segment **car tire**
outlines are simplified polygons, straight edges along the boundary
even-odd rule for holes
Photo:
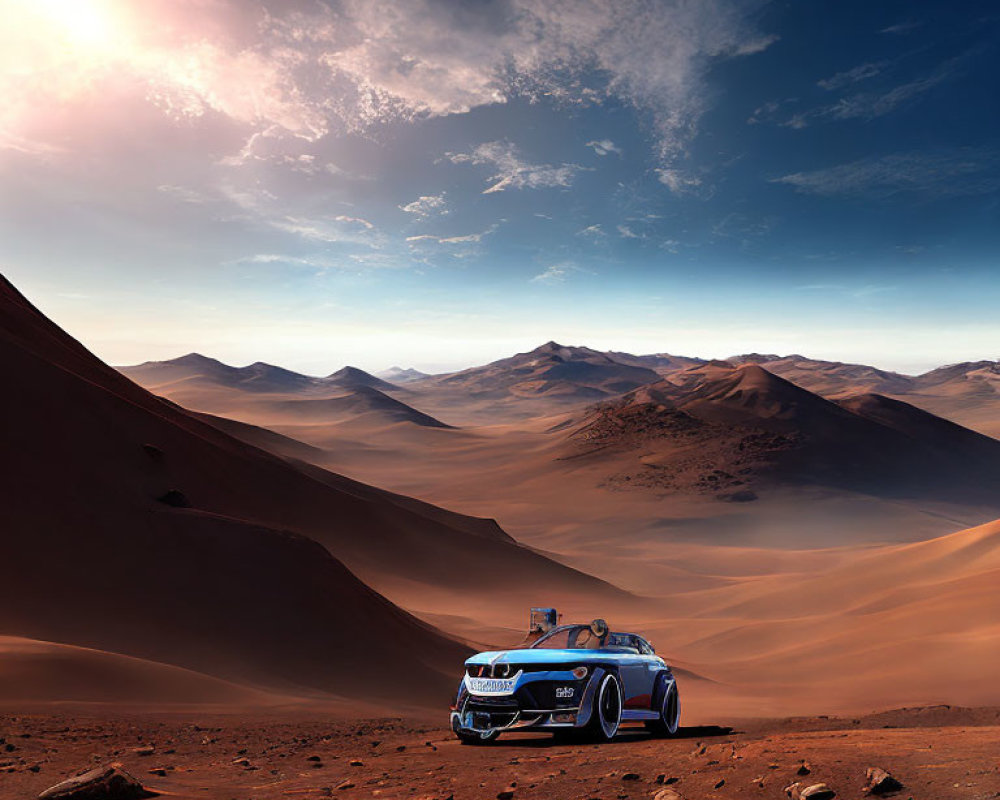
[[[660,693],[660,699],[659,718],[646,723],[646,727],[655,735],[665,737],[675,736],[679,730],[680,712],[681,714],[679,693],[675,681],[669,681],[664,677],[660,677],[660,682],[663,687]]]
[[[594,694],[592,712],[584,732],[587,739],[597,742],[610,742],[616,734],[621,722],[623,703],[621,687],[617,678],[613,673],[608,673],[602,679]]]
[[[494,730],[484,736],[477,733],[469,733],[456,731],[456,735],[462,745],[479,746],[491,744],[499,738],[499,731]]]

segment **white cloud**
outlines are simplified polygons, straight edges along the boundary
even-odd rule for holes
[[[646,237],[642,234],[636,233],[627,225],[622,224],[617,226],[617,231],[622,238],[631,239],[641,239]]]
[[[450,245],[458,244],[479,243],[484,238],[498,231],[499,225],[495,224],[482,231],[474,233],[468,234],[448,236],[440,236],[425,234],[411,236],[406,238],[407,242],[414,244],[423,242]]]
[[[563,283],[574,273],[594,274],[590,271],[582,268],[577,265],[570,262],[560,262],[549,266],[542,272],[532,277],[529,281],[535,283],[552,284]]]
[[[623,152],[611,139],[603,139],[587,142],[585,146],[592,148],[598,156],[606,156],[612,153],[622,156]]]
[[[370,222],[362,218],[342,215],[338,215],[334,217],[334,221],[351,226],[355,226],[360,229],[367,230],[373,230],[375,226]]]
[[[406,204],[398,206],[401,210],[417,217],[425,218],[434,215],[443,215],[449,213],[445,196],[445,192],[438,195],[429,195],[421,196],[416,200]]]
[[[605,236],[605,232],[600,224],[593,224],[580,230],[577,235],[600,237]]]
[[[684,194],[695,190],[701,185],[702,181],[700,177],[694,176],[686,173],[680,170],[668,168],[661,168],[656,170],[660,182],[667,186],[674,194]]]
[[[864,159],[819,170],[795,173],[772,179],[772,183],[787,184],[804,193],[828,196],[847,195],[883,198],[898,194],[921,194],[931,196],[971,196],[990,193],[1000,189],[1000,179],[996,173],[1000,159],[994,150],[968,148],[927,153],[919,152],[899,153],[877,158]]]
[[[495,172],[487,180],[491,185],[484,190],[483,194],[497,193],[508,189],[565,187],[570,185],[576,173],[586,168],[570,163],[558,165],[533,164],[523,160],[515,146],[509,142],[492,141],[481,144],[468,153],[446,153],[445,158],[455,164],[489,165]]]

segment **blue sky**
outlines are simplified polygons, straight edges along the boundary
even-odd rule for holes
[[[261,359],[319,374],[349,363],[376,370],[397,363],[435,371],[483,362],[552,339],[610,349],[720,356],[746,351],[797,352],[915,372],[957,360],[999,357],[1000,109],[1000,7],[986,3],[879,2],[573,2],[558,0],[237,3],[172,0],[139,5],[103,0],[6,0],[19,38],[1,42],[0,83],[10,101],[0,119],[0,268],[58,322],[112,363],[130,363],[197,350],[237,364]]]

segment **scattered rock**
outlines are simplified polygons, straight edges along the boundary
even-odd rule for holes
[[[364,762],[358,759],[354,759],[349,762],[349,766],[356,767],[360,767],[364,766]]]
[[[682,796],[674,789],[666,788],[658,791],[654,794],[652,800],[684,800]]]
[[[809,775],[811,771],[811,768],[809,764],[804,761],[797,770],[796,775],[802,776]]]
[[[132,750],[133,754],[144,757],[153,755],[155,751],[155,747],[152,745],[146,745],[137,747]]]
[[[866,772],[866,783],[864,789],[871,794],[882,795],[901,790],[903,787],[902,783],[895,778],[887,771],[879,767],[869,767]]]
[[[785,788],[786,794],[793,800],[831,800],[836,796],[836,792],[824,783],[820,783],[807,786],[803,786],[800,782],[796,782]]]
[[[337,785],[336,789],[340,790],[344,790],[354,788],[355,784],[350,780],[348,779],[343,781]]]
[[[41,768],[41,766],[37,764],[33,764],[26,769],[31,772],[36,773],[40,772]]]
[[[622,775],[622,781],[634,781],[640,779],[640,774],[633,772],[627,772]]]
[[[167,773],[167,768],[163,767],[154,767],[156,768],[151,768],[148,772],[153,775],[160,777],[165,777]]]
[[[241,758],[234,759],[232,763],[237,766],[250,767],[251,763],[249,759],[245,757],[239,757]]]
[[[39,800],[135,800],[148,796],[147,790],[137,780],[125,771],[120,763],[115,762],[68,779],[47,789],[38,795]]]
[[[322,760],[321,756],[317,755],[313,754],[315,755],[311,755],[307,756],[306,760],[312,762],[318,762]]]
[[[515,792],[514,787],[509,787],[505,789],[500,791],[496,796],[498,800],[513,800]]]
[[[404,745],[399,745],[395,748],[397,752],[402,752],[406,750],[406,746]]]
[[[437,750],[437,748],[431,741],[427,741],[423,744],[428,747],[435,751]]]
[[[720,779],[714,786],[715,789],[718,789],[724,786],[726,782],[725,779]]]

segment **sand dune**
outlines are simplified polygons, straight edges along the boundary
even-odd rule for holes
[[[154,707],[216,704],[223,706],[267,706],[292,699],[242,686],[190,670],[98,650],[8,636],[0,636],[0,703],[7,709],[22,707],[35,708],[42,705],[74,703],[128,705]]]
[[[291,692],[312,689],[369,696],[445,697],[453,688],[455,666],[466,649],[398,608],[357,579],[341,562],[376,583],[407,586],[412,599],[423,585],[457,592],[499,586],[508,591],[545,582],[556,592],[614,592],[611,588],[518,545],[492,521],[469,518],[379,490],[305,464],[295,465],[237,440],[146,392],[93,356],[48,321],[4,281],[0,286],[0,350],[8,374],[17,376],[19,391],[0,394],[0,412],[18,424],[3,427],[0,451],[5,459],[3,553],[0,563],[0,633],[107,650]],[[408,675],[404,685],[397,680],[401,664]]]
[[[762,695],[773,694],[775,706],[842,709],[936,702],[996,703],[1000,698],[994,670],[1000,656],[1000,608],[994,593],[1000,574],[1000,525],[998,521],[927,541],[860,552],[835,567],[797,576],[765,577],[687,596],[673,605],[680,619],[665,625],[659,634],[696,664],[712,664],[712,674],[727,684],[756,684]],[[822,699],[813,696],[822,687]]]

